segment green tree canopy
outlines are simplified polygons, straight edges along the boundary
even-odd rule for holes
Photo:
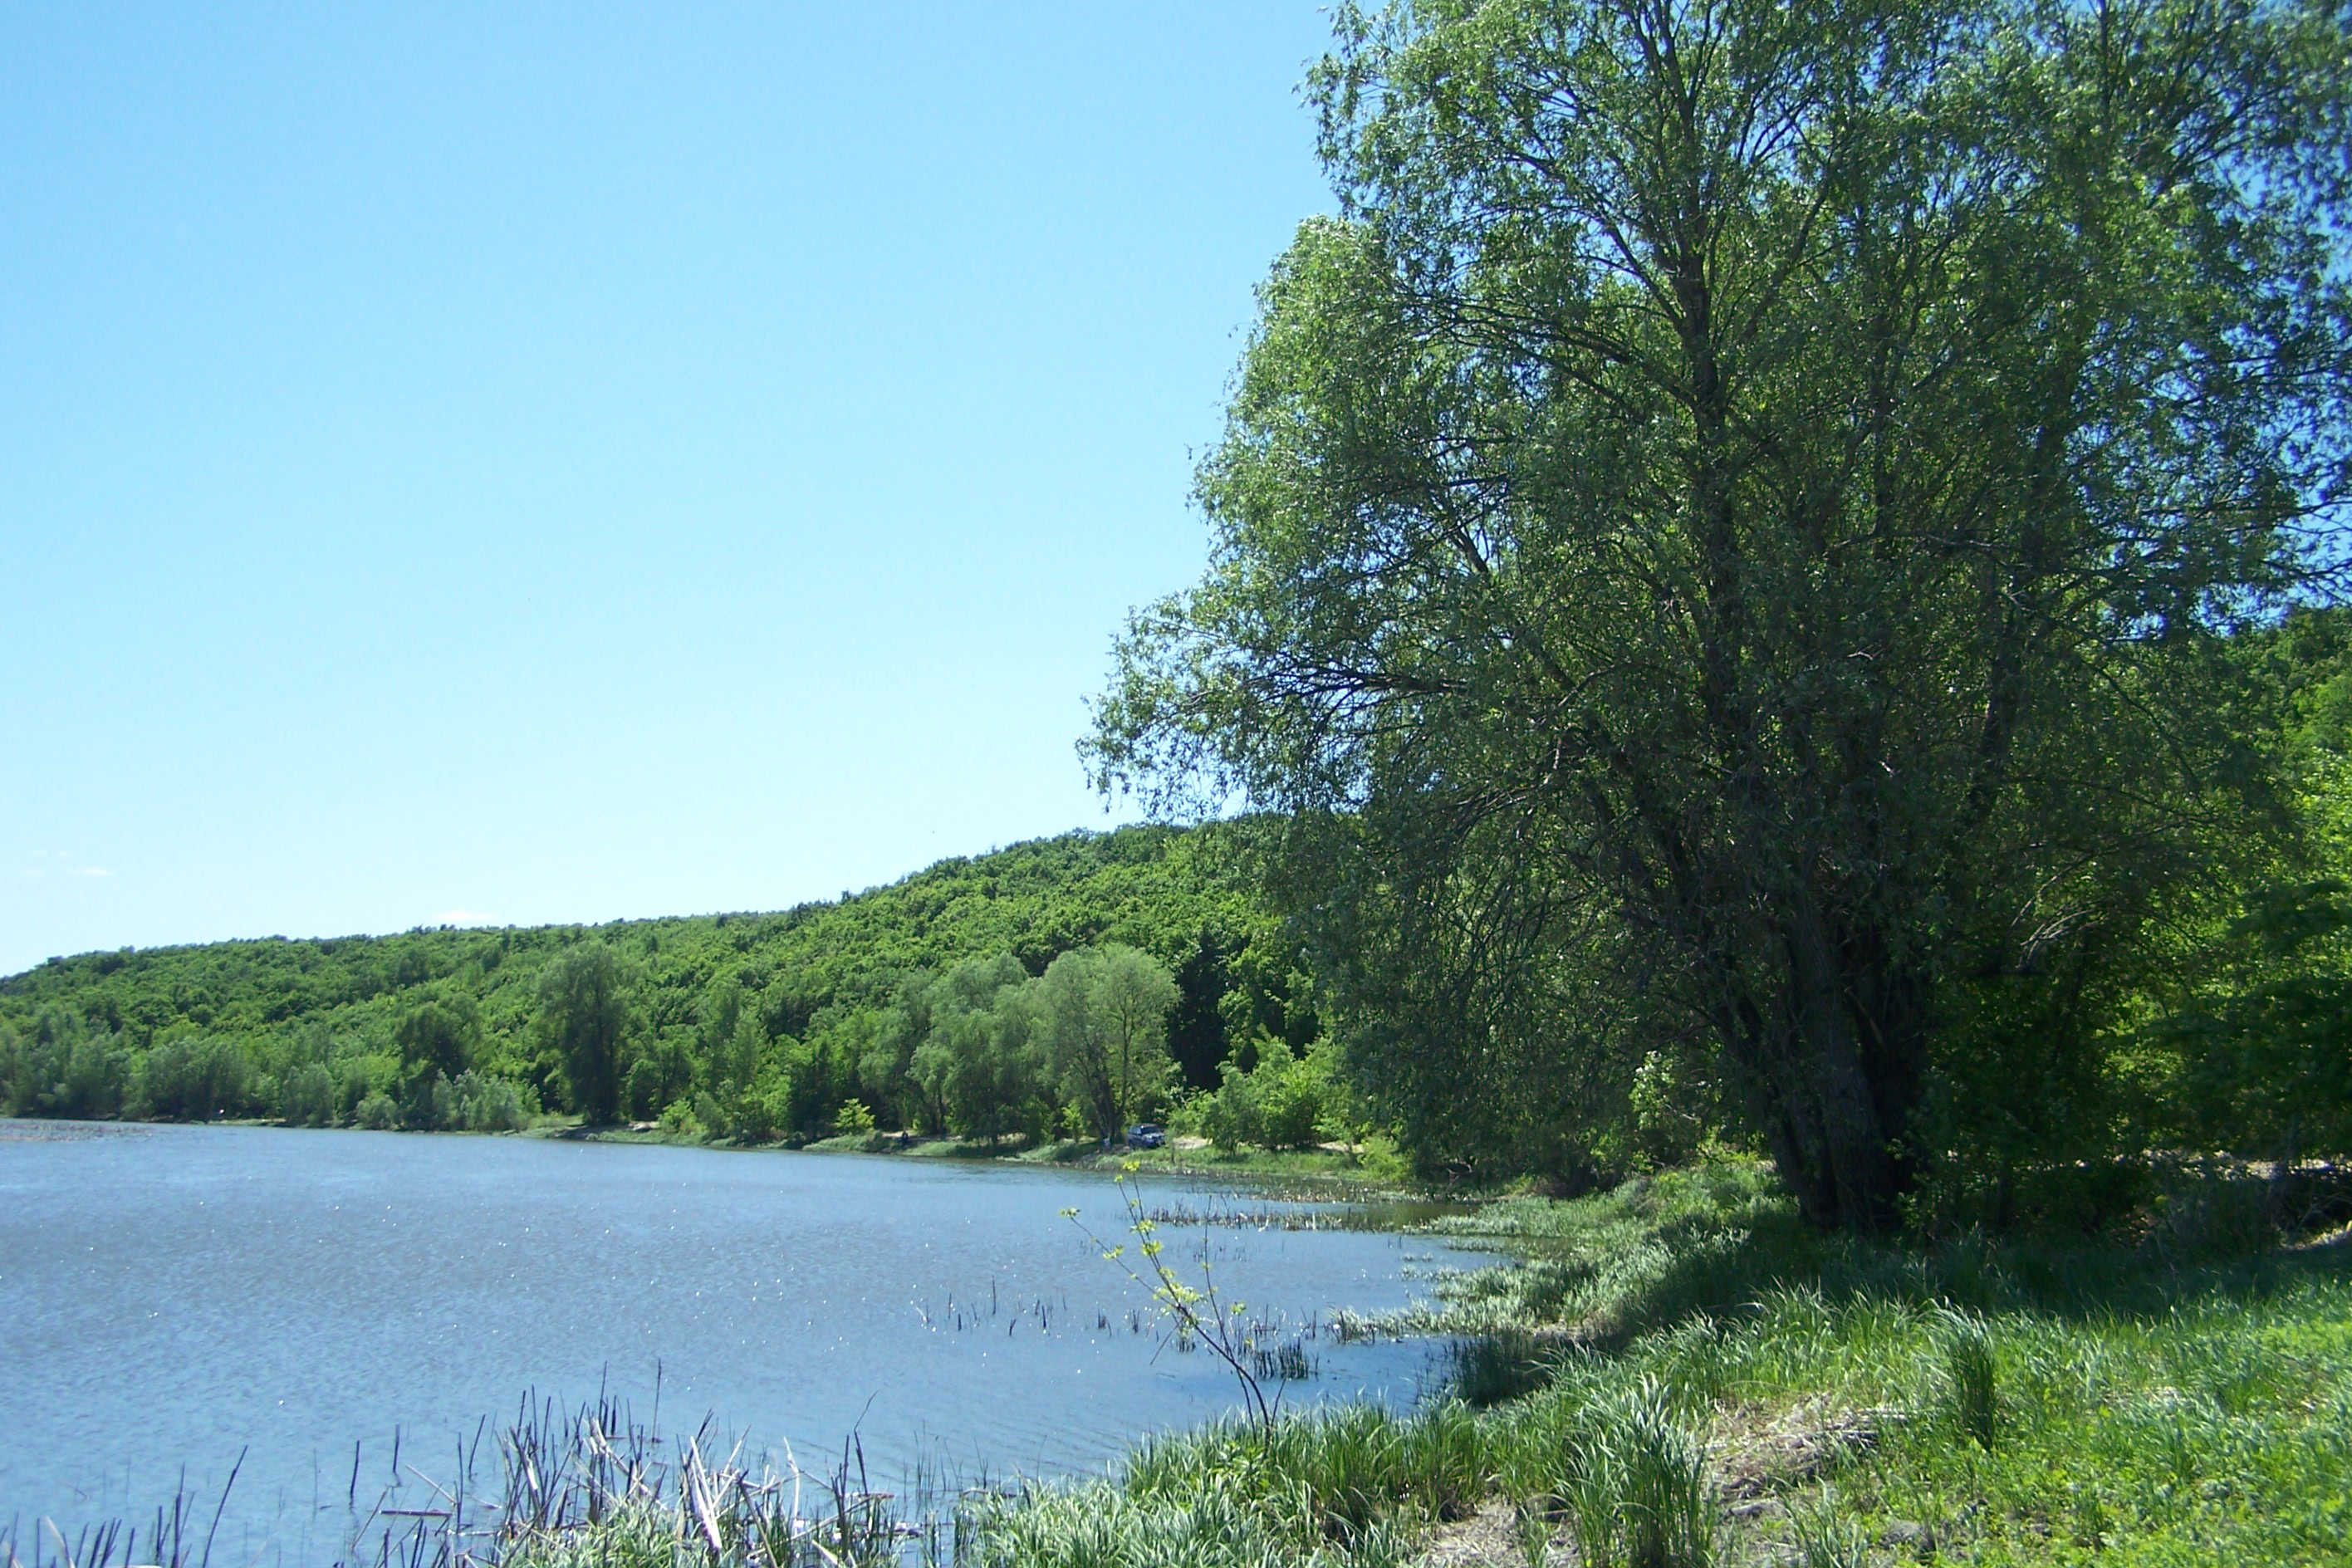
[[[1027,992],[1032,982],[1018,960],[1008,952],[962,961],[934,979],[911,981],[902,991],[901,1016],[913,1013],[926,1021],[925,1036],[912,1053],[911,1076],[944,1121],[961,1135],[995,1140],[1022,1128],[1040,1089],[1035,1009]],[[886,1022],[883,1036],[888,1037],[895,1025]]]
[[[1167,968],[1139,951],[1118,943],[1073,950],[1056,958],[1038,983],[1047,1057],[1065,1098],[1083,1110],[1099,1138],[1122,1138],[1129,1114],[1166,1089],[1174,1067],[1167,1049],[1167,1026],[1180,994]]]
[[[624,970],[619,956],[605,943],[591,942],[567,949],[544,969],[539,986],[540,1009],[535,1024],[538,1039],[557,1063],[575,1109],[589,1124],[606,1124],[619,1120],[621,1046],[629,1023]]]
[[[1265,285],[1224,439],[1199,477],[1216,545],[1206,580],[1134,620],[1090,746],[1101,776],[1177,811],[1242,794],[1293,816],[1291,907],[1319,939],[1357,1057],[1430,1154],[1475,1148],[1485,1115],[1518,1082],[1563,1112],[1622,1095],[1644,1042],[1700,1041],[1814,1220],[1875,1226],[1980,1102],[2026,1085],[2053,1137],[2096,1130],[2100,1051],[2147,930],[2259,823],[2260,767],[2230,731],[2225,633],[2314,583],[2341,520],[2346,456],[2347,34],[2329,0],[2049,5],[2018,0],[1425,0],[1373,15],[1343,7],[1340,47],[1312,79],[1342,216],[1306,224]]]
[[[438,1073],[454,1080],[471,1067],[480,1034],[479,1009],[470,997],[461,994],[426,998],[406,1010],[394,1031],[394,1042],[402,1061],[404,1077],[410,1080],[429,1079]]]

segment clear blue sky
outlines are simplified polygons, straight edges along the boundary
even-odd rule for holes
[[[1301,217],[1330,207],[1297,87],[1328,24],[1311,4],[232,6],[21,5],[0,10],[0,662],[6,689],[0,764],[0,973],[73,951],[252,935],[373,932],[444,921],[530,923],[782,906],[889,880],[941,857],[1108,820],[1071,750],[1126,610],[1197,576],[1206,537],[1186,501],[1192,456],[1213,440],[1256,284]]]

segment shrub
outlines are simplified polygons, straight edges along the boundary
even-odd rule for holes
[[[133,1071],[128,1103],[131,1114],[144,1121],[198,1121],[246,1110],[250,1068],[240,1047],[234,1041],[185,1037],[163,1041],[152,1047]]]
[[[30,1035],[20,1038],[0,1031],[0,1107],[9,1115],[89,1119],[115,1116],[121,1111],[130,1073],[128,1055],[112,1036],[89,1033],[73,1016],[44,1012]]]
[[[649,1058],[641,1058],[630,1067],[625,1082],[625,1103],[629,1116],[634,1120],[643,1121],[655,1118],[662,1110],[660,1099],[662,1075],[659,1064]]]
[[[1581,1411],[1567,1435],[1554,1490],[1565,1505],[1582,1562],[1593,1568],[1706,1568],[1714,1559],[1718,1523],[1716,1500],[1707,1479],[1705,1448],[1675,1417],[1662,1386],[1646,1379],[1620,1394],[1594,1400]]]
[[[691,1100],[691,1116],[701,1130],[714,1136],[725,1135],[730,1131],[734,1119],[729,1115],[724,1101],[710,1090],[702,1090],[694,1094]]]
[[[281,1093],[280,1116],[289,1125],[319,1127],[331,1126],[337,1120],[337,1086],[334,1076],[325,1065],[312,1062],[288,1076]]]
[[[1200,1129],[1222,1151],[1232,1152],[1247,1143],[1273,1149],[1310,1147],[1317,1142],[1331,1097],[1327,1066],[1318,1055],[1296,1056],[1280,1038],[1263,1035],[1256,1043],[1256,1067],[1246,1074],[1232,1060],[1220,1065],[1222,1086],[1202,1100],[1198,1113]]]
[[[339,1121],[357,1124],[360,1104],[380,1092],[389,1100],[400,1079],[398,1059],[379,1054],[348,1058],[335,1064]]]
[[[484,1077],[469,1069],[459,1076],[454,1086],[458,1102],[458,1113],[452,1124],[469,1131],[483,1132],[520,1131],[529,1125],[538,1106],[519,1086],[506,1079]]]
[[[785,1089],[783,1084],[771,1079],[740,1095],[726,1117],[726,1133],[737,1142],[746,1143],[762,1143],[775,1141],[785,1125]]]
[[[400,1124],[414,1131],[446,1131],[463,1126],[461,1107],[456,1089],[446,1073],[436,1072],[413,1079],[401,1097]]]

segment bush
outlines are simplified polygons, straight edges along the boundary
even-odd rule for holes
[[[709,1090],[700,1090],[692,1097],[690,1112],[691,1120],[704,1131],[715,1136],[723,1136],[732,1129],[735,1119],[730,1116],[721,1100]],[[664,1114],[664,1128],[667,1131],[669,1113],[678,1108],[675,1102]]]
[[[745,1143],[762,1143],[773,1142],[785,1128],[786,1091],[782,1082],[770,1079],[738,1096],[725,1116],[725,1133],[736,1142]]]
[[[446,1073],[437,1072],[413,1079],[401,1098],[400,1124],[412,1131],[445,1131],[462,1126],[462,1113],[456,1089]]]
[[[367,1095],[355,1109],[353,1119],[355,1125],[369,1130],[390,1131],[399,1124],[399,1108],[389,1095],[379,1090]]]
[[[156,1044],[134,1069],[128,1102],[131,1114],[145,1121],[197,1121],[242,1112],[247,1109],[250,1068],[241,1047],[234,1041],[184,1037]]]
[[[335,1065],[339,1121],[357,1124],[360,1104],[380,1092],[389,1100],[400,1079],[398,1059],[387,1056],[373,1055],[347,1058]]]
[[[337,1084],[333,1075],[324,1064],[312,1063],[288,1076],[281,1093],[280,1118],[289,1125],[318,1127],[332,1126],[337,1120]]]
[[[538,1108],[535,1100],[515,1083],[500,1079],[488,1078],[470,1070],[460,1075],[454,1086],[458,1104],[458,1114],[452,1124],[474,1132],[515,1131],[528,1127]]]
[[[1269,1036],[1259,1038],[1255,1070],[1244,1073],[1231,1059],[1220,1066],[1223,1085],[1201,1102],[1198,1114],[1201,1130],[1222,1151],[1231,1152],[1247,1143],[1270,1148],[1303,1148],[1316,1144],[1329,1097],[1328,1073],[1324,1062],[1313,1054],[1296,1058],[1282,1040]]]
[[[20,1038],[0,1032],[0,1103],[9,1115],[91,1119],[120,1115],[130,1074],[128,1056],[111,1035],[92,1035],[72,1016],[44,1013],[29,1036]]]
[[[640,1121],[655,1119],[661,1111],[662,1074],[659,1064],[649,1058],[641,1058],[630,1067],[625,1082],[625,1105],[631,1119]]]

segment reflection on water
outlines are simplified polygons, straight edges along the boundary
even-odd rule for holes
[[[1097,1467],[1142,1432],[1193,1424],[1234,1405],[1234,1384],[1210,1357],[1166,1347],[1145,1297],[1057,1212],[1073,1205],[1106,1237],[1124,1222],[1117,1187],[1088,1174],[882,1158],[735,1152],[547,1141],[238,1128],[90,1128],[0,1122],[0,1269],[9,1418],[0,1426],[0,1518],[142,1516],[181,1486],[210,1502],[245,1454],[219,1542],[224,1561],[311,1562],[361,1484],[420,1486],[440,1457],[515,1414],[527,1390],[570,1405],[604,1394],[673,1429],[710,1415],[755,1454],[836,1454],[854,1431],[879,1473],[1055,1474]],[[1160,1187],[1152,1205],[1215,1214],[1223,1223],[1166,1234],[1171,1257],[1213,1259],[1222,1289],[1281,1330],[1317,1373],[1288,1397],[1412,1396],[1434,1364],[1426,1346],[1334,1343],[1318,1332],[1325,1310],[1401,1307],[1413,1290],[1396,1237],[1236,1221],[1251,1202]]]

